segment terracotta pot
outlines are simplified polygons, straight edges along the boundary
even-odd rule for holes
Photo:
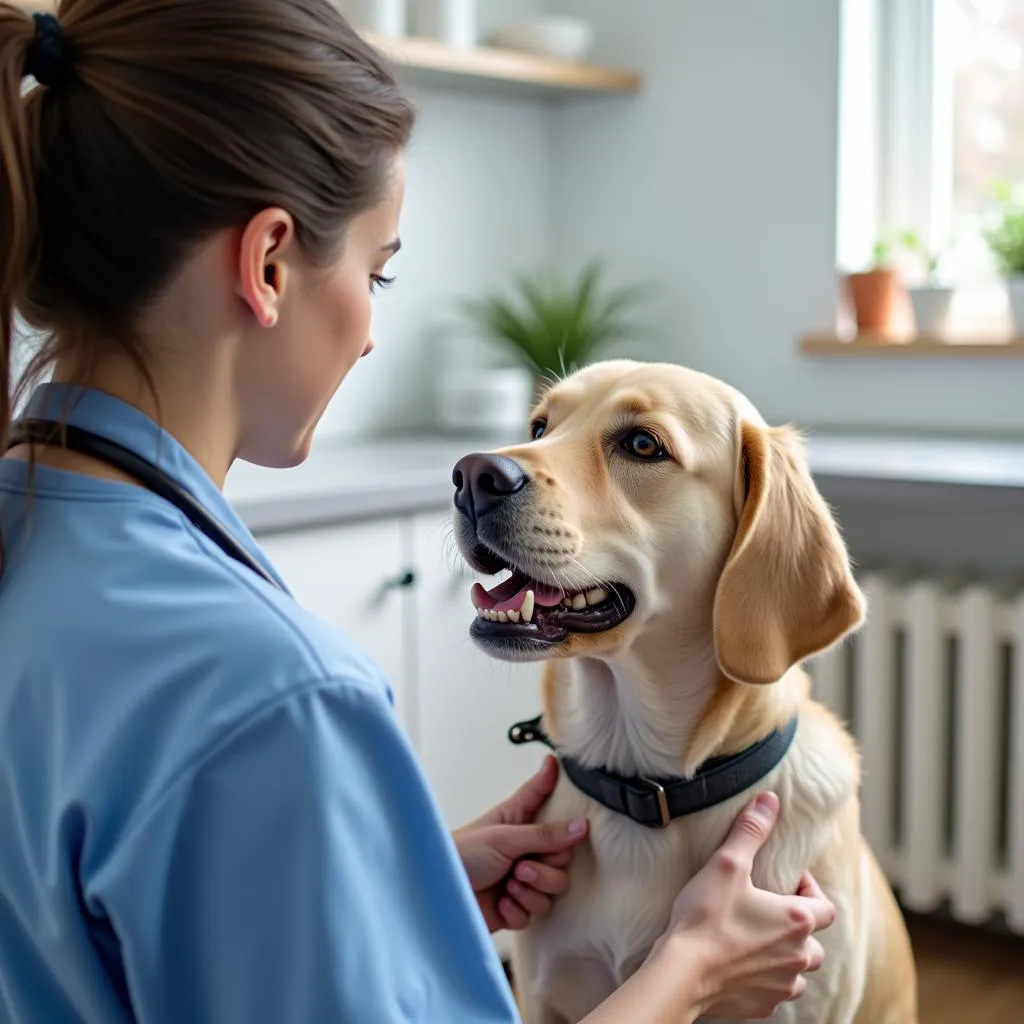
[[[847,275],[847,283],[857,325],[858,333],[872,334],[888,337],[896,333],[898,314],[906,301],[899,272],[891,268],[880,268],[871,271]]]

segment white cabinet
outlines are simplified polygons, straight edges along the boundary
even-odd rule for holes
[[[474,615],[469,596],[473,578],[447,539],[449,514],[429,514],[415,518],[412,533],[418,583],[413,589],[414,656],[411,660],[418,712],[419,746],[421,757],[449,826],[457,828],[512,793],[539,765],[544,750],[537,745],[515,747],[507,739],[508,728],[517,721],[535,716],[539,709],[539,664],[503,664],[488,657],[474,647],[467,633]]]
[[[319,618],[339,628],[364,650],[388,676],[395,694],[396,711],[408,729],[412,713],[410,695],[407,688],[406,641],[409,595],[415,584],[415,573],[407,555],[408,522],[398,519],[383,520],[260,536],[258,541],[300,604]]]

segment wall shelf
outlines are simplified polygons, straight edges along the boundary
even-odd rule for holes
[[[415,83],[538,95],[551,97],[594,94],[630,94],[638,92],[643,84],[642,76],[632,71],[539,56],[517,51],[486,47],[458,49],[432,39],[416,37],[389,37],[365,32],[363,36]],[[31,11],[54,10],[53,0],[14,0],[17,5]]]
[[[399,67],[408,71],[415,80],[427,84],[497,87],[505,91],[529,92],[554,96],[572,94],[629,94],[638,92],[642,86],[642,77],[635,72],[543,57],[515,51],[484,47],[469,49],[456,49],[435,40],[415,37],[393,38],[367,34],[366,38]]]
[[[864,334],[851,339],[827,335],[809,335],[801,339],[799,349],[807,355],[830,357],[893,358],[919,357],[942,358],[1024,358],[1024,338],[1016,338],[1005,341],[993,340],[974,341],[957,339],[953,340],[919,337],[903,340],[888,340]]]

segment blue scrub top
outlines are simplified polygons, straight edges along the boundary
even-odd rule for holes
[[[139,487],[37,466],[28,503],[26,463],[0,460],[0,517],[7,556],[0,584],[0,1021],[174,1024],[387,1024],[399,1021],[451,1024],[518,1021],[499,960],[415,754],[393,714],[390,690],[380,672],[356,646],[214,546],[171,505]],[[266,557],[209,477],[181,446],[141,412],[102,393],[48,383],[33,394],[29,414],[59,416],[118,441],[161,465],[270,569]]]

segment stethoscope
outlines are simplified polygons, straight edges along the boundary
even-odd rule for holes
[[[282,589],[280,585],[267,571],[236,539],[231,532],[191,495],[158,467],[133,451],[93,432],[47,419],[27,419],[18,421],[13,425],[8,448],[24,444],[61,447],[92,458],[131,477],[148,490],[169,502],[181,511],[193,525],[227,555],[250,569],[275,588]]]

